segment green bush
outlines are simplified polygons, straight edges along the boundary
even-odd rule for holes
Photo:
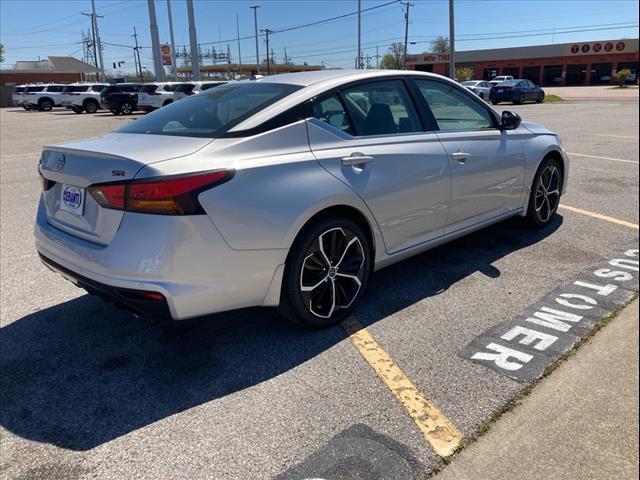
[[[628,69],[623,69],[619,71],[618,71],[615,76],[616,82],[619,86],[620,87],[624,87],[626,82],[626,81],[631,74],[630,70]]]

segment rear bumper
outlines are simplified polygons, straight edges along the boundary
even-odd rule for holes
[[[274,304],[265,302],[268,293],[279,266],[285,263],[287,249],[237,251],[229,248],[207,215],[177,216],[149,215],[126,212],[116,234],[108,245],[100,245],[63,232],[48,223],[42,200],[37,215],[35,229],[36,249],[46,263],[55,270],[91,292],[141,313],[148,313],[140,305],[131,303],[136,299],[135,293],[154,292],[162,294],[166,302],[166,312],[163,306],[159,312],[178,320],[239,308]]]
[[[497,93],[491,92],[489,96],[491,101],[513,101],[514,98],[516,98],[516,93],[505,92],[501,93]]]
[[[98,296],[105,301],[112,303],[116,306],[128,310],[137,315],[151,316],[161,318],[172,317],[165,297],[155,292],[118,288],[84,277],[55,262],[42,254],[39,254],[42,263],[55,272],[60,274],[68,280],[75,284],[79,287],[85,289],[89,294]]]

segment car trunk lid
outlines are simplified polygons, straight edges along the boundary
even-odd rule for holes
[[[92,185],[111,182],[120,182],[133,179],[140,169],[146,165],[191,154],[211,142],[210,138],[183,137],[134,134],[121,134],[115,133],[101,137],[68,144],[45,146],[39,166],[39,171],[43,178],[43,196],[48,222],[57,228],[75,236],[103,245],[109,244],[116,233],[125,211],[104,208],[92,197],[87,188]]]

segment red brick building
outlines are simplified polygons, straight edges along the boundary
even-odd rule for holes
[[[637,78],[640,59],[638,39],[610,40],[509,48],[456,52],[456,67],[467,66],[474,69],[474,79],[488,80],[499,75],[511,75],[515,78],[526,78],[537,84],[547,86],[612,84],[617,71],[627,68],[633,73],[629,81],[637,82]],[[407,55],[407,68],[415,70],[432,72],[449,76],[449,53],[434,54]]]

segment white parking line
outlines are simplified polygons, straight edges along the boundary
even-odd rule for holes
[[[637,164],[640,162],[636,161],[607,157],[590,155],[582,154],[577,153],[567,152],[569,155],[573,156],[588,157],[586,158],[602,159],[612,161],[622,162],[627,163]]]
[[[633,136],[617,135],[611,134],[603,134],[597,133],[593,135],[599,136],[603,136],[617,138],[633,139],[637,140],[640,138],[636,136]]]

